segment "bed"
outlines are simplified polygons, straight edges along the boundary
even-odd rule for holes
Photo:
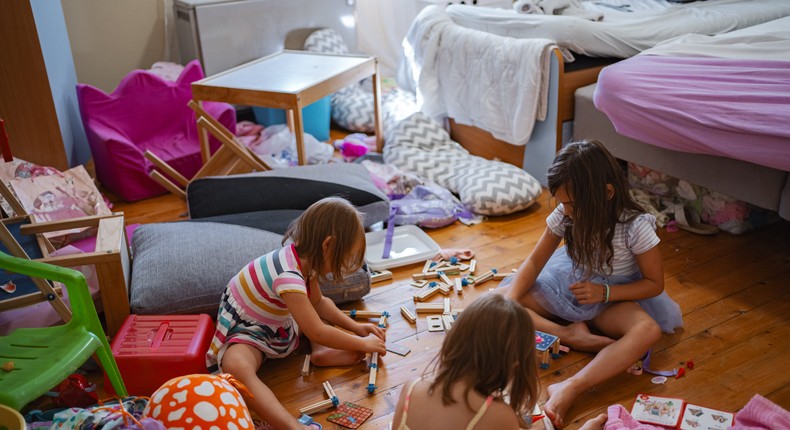
[[[715,36],[691,34],[667,41],[634,57],[605,68],[601,73],[598,83],[576,90],[575,137],[599,139],[618,157],[700,185],[767,209],[777,211],[782,218],[790,220],[790,74],[790,16],[729,33]]]
[[[756,7],[754,2],[739,0],[713,0],[680,5],[663,1],[627,2],[619,0],[607,0],[603,2],[583,2],[603,16],[602,21],[593,21],[573,16],[524,15],[511,10],[455,5],[446,7],[432,6],[425,8],[415,20],[404,42],[404,54],[397,74],[400,87],[416,91],[422,111],[431,116],[450,118],[451,136],[473,153],[488,158],[497,158],[524,168],[545,185],[545,171],[559,146],[572,133],[562,125],[573,118],[574,89],[596,82],[599,70],[617,60],[629,57],[664,40],[696,30],[709,34],[723,33],[790,15],[790,3],[782,0],[765,0]],[[632,13],[622,9],[630,2]]]

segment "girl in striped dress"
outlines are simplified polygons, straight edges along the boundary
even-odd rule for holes
[[[361,214],[345,199],[330,197],[311,205],[296,221],[282,240],[292,239],[293,243],[256,259],[243,268],[228,284],[221,300],[217,321],[217,328],[206,358],[209,371],[230,373],[246,386],[255,397],[247,402],[252,410],[273,427],[279,429],[305,429],[278,401],[271,390],[256,375],[266,359],[286,357],[298,347],[300,334],[304,334],[311,342],[311,361],[318,366],[345,366],[360,362],[366,353],[376,352],[385,356],[385,335],[382,329],[371,323],[358,323],[340,311],[332,301],[322,295],[319,285],[330,272],[335,280],[342,282],[343,276],[358,270],[364,263],[365,238]],[[333,326],[349,330],[351,334]]]
[[[559,336],[563,343],[578,350],[598,352],[592,361],[569,379],[547,387],[549,398],[543,409],[560,428],[564,423],[566,413],[575,398],[589,388],[625,371],[638,360],[660,339],[662,331],[671,333],[683,325],[679,306],[664,291],[664,275],[655,227],[655,218],[644,211],[630,196],[626,177],[614,157],[597,140],[570,143],[559,152],[548,172],[549,191],[558,202],[557,208],[547,217],[547,227],[533,250],[514,275],[504,280],[500,290],[529,309],[537,330]],[[589,327],[594,328],[603,335],[592,334]],[[565,246],[557,249],[564,239]]]

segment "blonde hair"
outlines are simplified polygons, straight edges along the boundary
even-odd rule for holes
[[[283,243],[290,238],[294,243],[296,251],[301,259],[306,259],[309,263],[307,276],[315,276],[321,284],[327,281],[327,274],[321,270],[324,261],[329,261],[330,271],[335,282],[343,282],[343,276],[354,272],[364,265],[365,237],[362,216],[353,205],[343,198],[335,197],[327,197],[313,204],[299,216],[286,233],[283,239]],[[325,254],[323,244],[326,238],[330,238],[330,245]]]
[[[535,330],[531,317],[522,305],[502,295],[489,293],[476,300],[461,313],[444,340],[439,354],[434,360],[435,377],[429,388],[430,392],[441,389],[443,405],[455,404],[451,394],[452,385],[460,381],[469,382],[464,396],[467,400],[467,406],[472,410],[468,402],[468,394],[472,389],[484,396],[501,396],[506,390],[510,397],[510,405],[519,419],[521,425],[526,426],[523,417],[532,412],[538,396],[538,378],[536,358]]]

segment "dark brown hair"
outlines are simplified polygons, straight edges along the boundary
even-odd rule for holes
[[[455,403],[450,390],[456,382],[463,381],[468,383],[465,396],[469,410],[468,395],[472,389],[484,396],[501,396],[506,390],[510,397],[510,406],[519,418],[520,425],[525,426],[522,417],[532,411],[538,397],[538,381],[534,324],[526,309],[520,304],[499,294],[488,293],[476,300],[460,314],[445,338],[438,356],[434,359],[435,377],[429,388],[431,393],[437,388],[441,390],[443,404],[448,405]]]
[[[307,276],[316,277],[321,284],[327,281],[327,275],[321,270],[324,261],[329,260],[332,277],[334,282],[343,282],[343,276],[358,270],[364,264],[365,244],[365,237],[362,216],[353,205],[343,198],[335,197],[327,197],[313,204],[299,216],[286,233],[283,239],[283,245],[288,238],[293,240],[296,251],[300,258],[309,261]],[[326,238],[331,238],[330,246],[325,255],[322,243]]]
[[[623,222],[627,222],[644,211],[630,195],[627,177],[617,161],[599,141],[593,140],[568,143],[558,154],[548,172],[548,187],[552,196],[563,185],[573,203],[572,218],[566,216],[563,221],[566,227],[564,237],[567,249],[575,268],[582,268],[587,279],[596,271],[605,274],[605,267],[611,267],[613,256],[612,241],[616,225],[625,214]],[[610,199],[606,185],[611,185],[614,192]]]

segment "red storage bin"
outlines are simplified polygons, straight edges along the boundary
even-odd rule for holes
[[[177,376],[199,373],[208,373],[205,362],[205,354],[209,347],[215,328],[212,318],[205,314],[190,315],[156,316],[133,314],[127,317],[111,344],[111,348],[127,389],[130,395],[149,396],[165,382]],[[105,376],[105,388],[113,394],[111,385]]]

